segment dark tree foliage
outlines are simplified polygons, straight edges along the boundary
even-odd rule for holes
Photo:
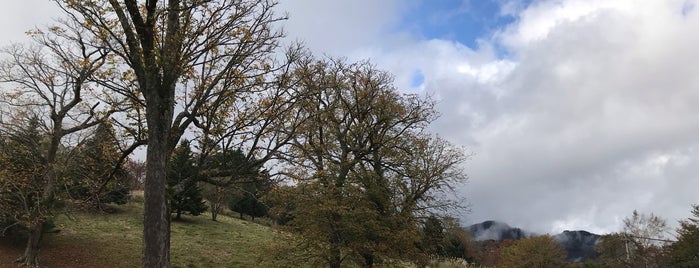
[[[250,159],[239,149],[231,150],[233,149],[219,149],[212,155],[202,161],[204,166],[203,171],[200,176],[201,180],[207,183],[205,193],[211,209],[212,215],[212,219],[216,221],[216,215],[222,211],[224,205],[230,209],[239,213],[241,218],[244,213],[253,217],[267,216],[267,206],[262,203],[259,199],[271,188],[272,182],[269,175],[264,171],[262,171],[262,162],[255,159]]]
[[[671,252],[670,263],[672,267],[699,267],[699,205],[693,205],[692,215],[694,216],[680,222],[680,227],[677,231],[679,240],[670,246]]]
[[[456,219],[450,218],[446,218],[443,222],[445,229],[443,244],[443,256],[447,258],[458,258],[463,259],[470,263],[475,262],[476,257],[475,246],[470,233],[463,228]]]
[[[75,150],[76,154],[71,160],[71,166],[67,171],[68,180],[65,187],[68,193],[71,198],[85,201],[97,208],[102,208],[103,204],[109,203],[124,204],[128,201],[129,191],[128,175],[125,169],[119,164],[120,154],[118,147],[118,142],[114,133],[112,126],[106,123],[101,123],[94,131],[93,136]]]
[[[239,213],[241,220],[244,214],[251,216],[252,218],[266,216],[268,209],[266,205],[252,192],[251,191],[241,190],[238,196],[232,200],[229,204],[229,209],[230,209]]]
[[[197,168],[194,164],[193,154],[188,141],[183,141],[174,151],[172,156],[168,164],[167,176],[168,188],[168,196],[171,213],[175,213],[175,219],[180,219],[183,213],[187,213],[196,216],[207,210],[207,207],[203,200],[201,189],[198,185],[197,174]]]
[[[269,193],[265,197],[265,202],[269,207],[268,214],[271,219],[275,221],[275,223],[281,226],[285,226],[295,218],[294,214],[298,206],[298,202],[297,198],[299,189],[295,186],[287,185],[281,185],[272,188]]]
[[[435,216],[429,216],[425,221],[423,225],[423,236],[421,244],[422,249],[426,252],[432,255],[436,255],[440,256],[444,255],[445,251],[444,243],[445,239],[445,229],[443,225],[441,220]]]

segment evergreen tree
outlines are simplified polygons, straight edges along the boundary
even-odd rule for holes
[[[113,127],[107,123],[101,123],[95,130],[93,136],[77,149],[77,155],[71,160],[71,164],[68,170],[69,183],[68,192],[71,198],[83,200],[90,202],[95,207],[101,208],[102,204],[107,203],[125,204],[128,199],[129,189],[127,173],[120,165],[119,161],[120,157],[118,146],[118,142],[115,136]]]
[[[189,142],[185,140],[175,149],[171,158],[168,164],[167,177],[168,194],[171,213],[176,213],[175,219],[180,219],[182,213],[188,213],[195,216],[199,215],[207,209],[202,197],[201,189],[198,185],[197,174],[197,169],[194,164],[193,155]]]
[[[233,198],[229,204],[229,209],[239,213],[241,220],[245,213],[253,218],[258,217],[266,216],[268,210],[266,205],[261,202],[256,194],[258,191],[254,186],[254,184],[247,184],[248,187],[238,190],[238,194]]]
[[[216,220],[216,216],[226,204],[229,209],[240,213],[240,218],[244,213],[253,217],[267,216],[267,206],[262,203],[259,198],[270,190],[271,184],[270,178],[266,173],[261,171],[260,163],[254,159],[248,159],[244,153],[239,149],[234,150],[228,149],[220,149],[206,161],[204,174],[209,174],[210,177],[202,176],[202,180],[209,183],[206,188],[205,195],[210,205],[212,216],[212,220]]]
[[[678,235],[678,241],[671,245],[671,257],[670,262],[673,267],[699,267],[699,205],[694,205],[692,211],[693,217],[683,221],[680,221],[680,227],[677,231]]]
[[[440,256],[444,254],[444,248],[443,243],[445,239],[445,229],[443,225],[441,220],[435,216],[430,216],[424,221],[423,228],[422,249],[429,254],[440,255]]]

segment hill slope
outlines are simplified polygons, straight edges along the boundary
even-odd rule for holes
[[[115,207],[117,212],[110,214],[94,214],[82,212],[72,213],[70,217],[63,215],[57,217],[56,224],[61,232],[46,235],[42,243],[40,257],[41,267],[140,267],[142,225],[142,203],[135,202],[125,205]],[[258,261],[275,238],[278,232],[269,227],[246,221],[220,215],[217,222],[211,221],[208,213],[195,217],[184,216],[184,221],[172,222],[171,251],[172,267],[258,267]],[[7,238],[0,238],[0,267],[15,267],[12,261],[20,255],[24,241],[18,241]]]

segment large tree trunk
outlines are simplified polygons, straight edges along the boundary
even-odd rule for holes
[[[341,254],[341,250],[339,245],[336,241],[336,237],[333,237],[330,242],[329,259],[329,268],[341,268],[342,259]]]
[[[43,234],[44,226],[46,219],[42,217],[42,204],[46,206],[48,211],[53,206],[55,178],[56,176],[54,164],[56,161],[56,157],[61,138],[64,135],[61,129],[62,123],[62,117],[56,117],[54,123],[53,134],[51,137],[51,142],[47,151],[46,164],[47,168],[46,172],[43,176],[43,181],[44,185],[40,203],[35,207],[37,215],[39,218],[38,222],[30,227],[29,234],[24,254],[16,261],[28,267],[38,267],[38,261],[39,247]]]
[[[35,224],[31,226],[29,236],[25,250],[24,255],[17,259],[17,262],[24,266],[29,267],[38,267],[38,260],[39,246],[43,233],[43,220],[42,222]]]
[[[362,268],[372,268],[374,263],[374,255],[370,253],[365,253],[361,255],[364,259],[364,262],[362,266]]]
[[[143,251],[142,268],[169,268],[170,250],[170,214],[167,206],[166,193],[166,168],[170,153],[169,137],[173,113],[174,89],[170,92],[162,92],[163,88],[149,92],[153,94],[146,95],[147,107],[148,138],[146,179],[144,193],[144,217],[143,240]]]

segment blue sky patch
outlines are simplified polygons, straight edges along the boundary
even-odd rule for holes
[[[415,70],[411,76],[410,85],[413,88],[417,88],[421,86],[424,83],[425,79],[424,75],[421,70],[417,69],[418,70]]]
[[[501,11],[501,0],[443,0],[437,1],[419,0],[404,16],[399,30],[405,30],[426,39],[443,39],[456,41],[474,49],[478,49],[478,39],[489,39],[494,32],[515,21],[516,18],[509,15],[503,15]]]
[[[694,10],[695,6],[695,5],[694,1],[688,0],[687,0],[683,3],[682,10],[682,15],[686,17],[686,16]]]

